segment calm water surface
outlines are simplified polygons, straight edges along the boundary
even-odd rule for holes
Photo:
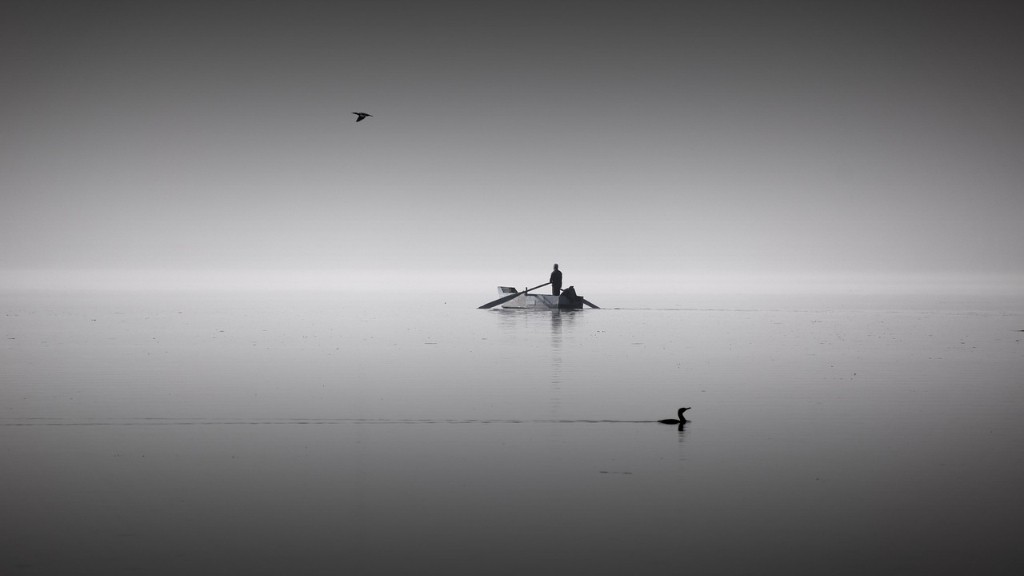
[[[1024,565],[1018,534],[1024,511],[1024,308],[1019,300],[656,296],[622,301],[585,294],[608,309],[557,313],[474,309],[491,295],[389,295],[294,293],[4,293],[0,299],[0,513],[0,574],[314,574],[361,573],[613,574],[642,570],[686,571],[698,574],[1018,574]],[[674,416],[678,406],[693,406],[683,430],[650,422]]]

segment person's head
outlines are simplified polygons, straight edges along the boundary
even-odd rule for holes
[[[558,265],[557,263],[553,265],[553,269],[556,270],[558,270]]]

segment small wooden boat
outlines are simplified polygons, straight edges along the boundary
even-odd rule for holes
[[[522,293],[507,301],[501,303],[502,308],[513,309],[536,309],[540,310],[573,309],[582,309],[586,300],[576,294],[574,287],[570,286],[557,296],[549,294]],[[499,296],[505,297],[518,293],[517,288],[500,286],[498,290]]]
[[[520,309],[554,310],[565,309],[581,309],[584,304],[595,309],[599,307],[576,294],[573,286],[561,291],[559,295],[551,295],[529,294],[530,292],[552,284],[550,282],[517,292],[514,287],[498,287],[500,298],[478,307],[480,309],[489,309],[501,304],[503,308]]]

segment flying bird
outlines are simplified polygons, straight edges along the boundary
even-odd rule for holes
[[[370,114],[359,112],[353,112],[353,114],[357,115],[356,123],[357,122],[359,122],[363,120],[367,117],[372,117],[372,115]]]

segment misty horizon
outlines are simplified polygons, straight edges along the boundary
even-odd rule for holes
[[[0,157],[0,270],[51,270],[379,269],[431,274],[444,270],[534,271],[562,261],[573,274],[666,276],[983,277],[1023,274],[1024,136],[1018,104],[1024,84],[1022,9],[1004,3],[853,5],[683,3],[671,6],[605,3],[500,6],[453,3],[358,3],[342,8],[321,3],[243,4],[76,4],[6,3],[0,19],[4,38]],[[353,110],[374,114],[357,125]]]
[[[497,286],[512,286],[522,290],[545,282],[544,269],[529,270],[516,268],[498,269],[491,264],[489,268],[440,270],[348,269],[205,269],[0,270],[0,287],[13,291],[36,290],[134,290],[333,291],[399,293],[445,293],[475,296],[483,300],[492,296]],[[594,297],[600,295],[613,303],[637,294],[707,295],[711,294],[868,295],[1000,295],[1018,297],[1024,294],[1024,275],[939,275],[781,274],[744,274],[715,272],[659,273],[650,272],[566,269],[565,284]]]

